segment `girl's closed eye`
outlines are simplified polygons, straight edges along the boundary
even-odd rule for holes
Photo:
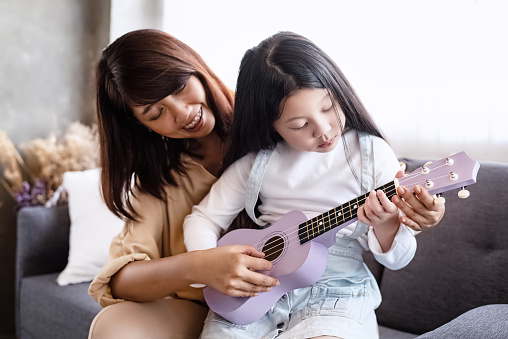
[[[303,126],[299,127],[293,127],[290,129],[296,130],[300,130],[308,126],[308,122],[305,122]]]
[[[329,108],[323,110],[325,111],[322,112],[329,112],[333,110],[334,106],[332,104]]]

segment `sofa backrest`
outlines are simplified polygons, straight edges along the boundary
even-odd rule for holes
[[[423,333],[434,329],[475,307],[489,304],[508,303],[508,163],[489,163],[483,162],[480,167],[477,177],[477,183],[467,188],[471,194],[466,200],[458,198],[456,189],[443,194],[446,200],[446,211],[443,219],[438,226],[417,235],[418,249],[412,262],[402,270],[394,271],[385,268],[378,276],[383,300],[377,312],[379,324],[413,333]],[[408,170],[424,162],[409,162]]]

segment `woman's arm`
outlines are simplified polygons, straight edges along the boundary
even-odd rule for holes
[[[268,291],[271,287],[280,284],[277,279],[255,272],[261,270],[269,270],[272,266],[271,262],[261,258],[265,255],[250,246],[227,246],[201,251],[194,251],[155,260],[135,261],[126,265],[111,278],[111,289],[113,297],[142,302],[164,297],[197,282],[211,286],[226,294],[236,296],[255,296],[260,292]]]
[[[414,186],[414,193],[401,186],[397,189],[397,196],[392,197],[392,201],[405,215],[400,217],[400,221],[404,224],[416,231],[422,231],[437,225],[443,217],[445,212],[445,205],[442,203],[434,203],[434,198],[430,195],[426,189],[419,186]]]

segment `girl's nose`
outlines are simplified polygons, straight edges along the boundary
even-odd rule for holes
[[[331,130],[331,126],[329,123],[325,122],[319,122],[321,123],[317,123],[313,135],[315,138],[319,138],[325,135]]]

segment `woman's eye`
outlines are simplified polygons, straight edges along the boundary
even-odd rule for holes
[[[163,107],[161,107],[158,114],[154,118],[150,119],[150,121],[154,121],[158,119],[162,114],[163,110]]]
[[[175,91],[174,90],[173,95],[178,95],[180,93],[186,88],[187,84],[186,82],[185,84],[180,87]]]
[[[296,130],[300,130],[304,128],[308,125],[307,121],[303,126],[294,128],[292,128],[290,129]]]

